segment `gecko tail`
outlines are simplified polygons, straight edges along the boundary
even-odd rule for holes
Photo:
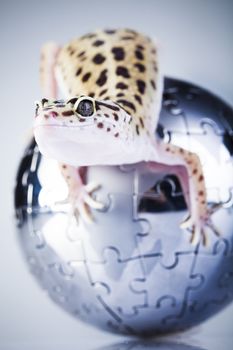
[[[60,50],[60,47],[54,42],[48,42],[43,45],[41,49],[40,64],[40,80],[42,92],[47,98],[55,99],[57,96],[57,84],[55,76],[55,67],[58,54]]]

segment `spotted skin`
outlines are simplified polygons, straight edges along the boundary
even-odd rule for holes
[[[207,224],[217,233],[211,222],[211,212],[207,207],[205,182],[200,161],[196,154],[171,144],[165,144],[161,141],[155,139],[154,132],[158,123],[162,92],[162,80],[159,65],[157,46],[147,37],[130,29],[120,29],[116,30],[99,30],[73,40],[60,49],[54,43],[49,43],[42,48],[41,68],[41,81],[42,89],[48,99],[43,99],[36,104],[35,133],[36,140],[42,153],[58,160],[61,164],[61,170],[67,182],[69,189],[69,197],[76,216],[80,215],[87,219],[91,217],[90,207],[98,209],[102,208],[101,204],[93,200],[92,193],[97,189],[98,185],[85,184],[81,174],[83,166],[100,165],[117,165],[145,161],[149,170],[155,172],[161,167],[167,166],[167,172],[172,171],[179,176],[187,204],[191,215],[182,223],[182,227],[190,229],[192,233],[191,240],[195,244],[202,240],[206,245],[207,239],[204,228]],[[65,96],[65,100],[57,100],[57,85]],[[83,112],[80,106],[82,101],[86,106]]]
[[[110,100],[120,104],[128,113],[133,114],[133,122],[135,130],[138,129],[139,133],[153,133],[157,124],[158,114],[156,110],[160,108],[161,90],[161,86],[156,89],[157,85],[161,85],[158,68],[157,49],[151,40],[143,35],[134,31],[123,29],[122,30],[108,31],[101,30],[74,40],[73,40],[61,49],[57,58],[55,70],[64,92],[66,96],[76,96],[81,94],[98,98]],[[141,117],[144,121],[143,127],[140,122]],[[85,60],[80,60],[80,53]],[[122,94],[119,99],[118,93]],[[130,35],[130,39],[125,38]]]

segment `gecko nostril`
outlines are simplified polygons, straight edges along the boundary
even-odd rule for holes
[[[58,115],[59,114],[55,111],[51,111],[50,113],[49,111],[49,116],[53,118],[56,118]]]

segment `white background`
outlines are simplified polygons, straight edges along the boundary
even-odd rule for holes
[[[91,328],[75,320],[54,305],[39,288],[27,270],[19,249],[14,229],[13,192],[16,170],[32,124],[34,109],[34,100],[40,99],[39,78],[39,51],[42,44],[50,39],[62,44],[75,37],[98,28],[130,27],[159,39],[162,55],[163,70],[166,75],[188,80],[209,89],[220,96],[231,104],[233,95],[232,83],[233,33],[233,1],[197,0],[150,0],[138,1],[122,0],[42,1],[14,1],[0,0],[0,77],[1,91],[0,158],[1,179],[0,183],[1,215],[0,246],[0,350],[11,349],[100,349],[102,344],[109,344],[123,341],[123,339]],[[233,317],[233,308],[232,306],[205,324],[194,336],[193,344],[202,345],[209,349],[230,349]]]

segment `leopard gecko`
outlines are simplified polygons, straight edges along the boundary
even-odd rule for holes
[[[207,237],[205,230],[205,225],[213,227],[211,220],[212,214],[207,205],[205,182],[201,164],[197,154],[172,144],[163,142],[155,137],[155,130],[157,126],[161,104],[163,86],[158,57],[158,48],[150,38],[130,29],[120,29],[116,30],[98,30],[73,40],[66,45],[61,47],[52,42],[46,44],[42,47],[40,73],[42,90],[45,97],[41,101],[36,103],[36,115],[34,125],[34,133],[36,141],[42,154],[55,159],[59,162],[61,171],[67,182],[69,190],[69,199],[76,216],[80,215],[88,221],[92,220],[91,208],[102,209],[104,205],[94,199],[93,193],[99,185],[93,183],[85,184],[82,174],[84,167],[96,165],[120,165],[141,162],[145,162],[149,172],[156,172],[161,165],[169,166],[173,173],[179,177],[190,215],[181,224],[181,228],[189,228],[191,232],[191,242],[195,244],[201,241],[206,245]],[[65,99],[58,99],[58,89],[60,89]],[[217,234],[218,230],[212,229]]]

